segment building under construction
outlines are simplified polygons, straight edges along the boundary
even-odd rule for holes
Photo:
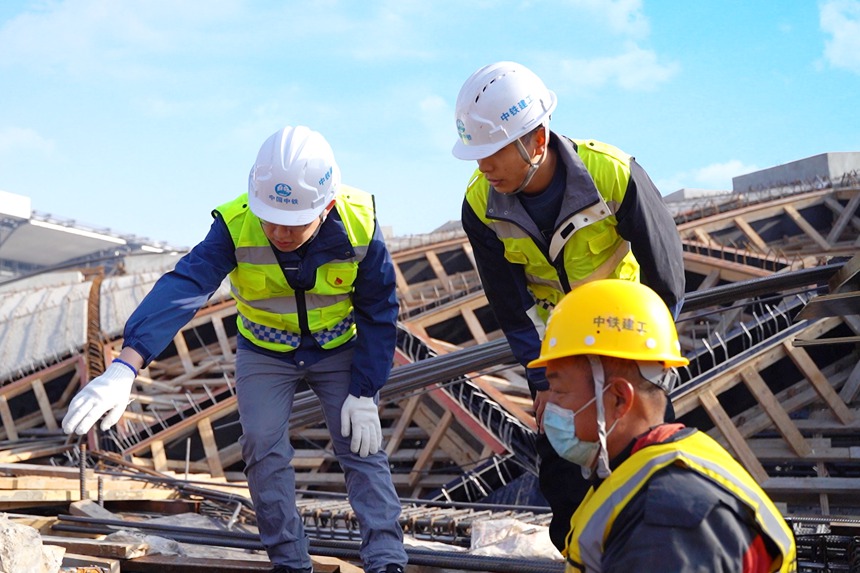
[[[226,283],[136,380],[131,404],[117,427],[79,439],[66,436],[58,426],[74,393],[120,353],[124,322],[155,282],[183,253],[171,245],[80,225],[31,211],[28,199],[0,191],[0,509],[20,520],[41,518],[40,531],[50,542],[104,560],[105,571],[264,571],[265,562],[209,558],[108,555],[86,547],[125,527],[120,515],[134,514],[134,526],[180,542],[246,550],[260,550],[238,442],[241,433],[234,387],[237,312]],[[860,153],[828,153],[737,178],[732,192],[682,190],[666,198],[683,241],[687,294],[677,325],[684,353],[690,361],[671,396],[679,421],[707,432],[729,450],[778,505],[797,535],[800,571],[860,571],[860,169]],[[516,364],[483,293],[469,245],[457,221],[429,235],[386,238],[394,260],[401,308],[395,364],[379,399],[384,442],[402,507],[403,530],[417,544],[408,548],[411,566],[484,571],[562,571],[563,561],[470,553],[476,532],[489,520],[512,520],[535,527],[546,526],[550,517],[536,486],[535,424],[523,369]],[[307,391],[297,394],[290,423],[300,507],[315,555],[342,560],[341,569],[357,558],[358,529],[315,397]],[[215,530],[189,526],[153,526],[150,517],[193,512],[227,525]],[[69,510],[85,499],[113,514]]]

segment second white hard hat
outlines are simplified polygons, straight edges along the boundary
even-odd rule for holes
[[[452,152],[455,157],[465,160],[484,159],[547,121],[558,103],[555,93],[548,89],[540,78],[525,66],[514,62],[502,61],[479,68],[464,84],[457,98],[455,116],[459,139],[454,146]]]
[[[248,195],[250,210],[262,220],[279,225],[294,226],[306,225],[319,216],[334,197],[341,178],[331,147],[321,134],[304,126],[287,126],[270,136],[262,145],[250,173]]]

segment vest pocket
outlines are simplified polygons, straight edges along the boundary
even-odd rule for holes
[[[528,258],[526,254],[520,250],[514,241],[505,241],[505,250],[504,255],[506,260],[514,264],[526,265],[528,262]]]
[[[347,265],[332,266],[326,269],[325,280],[328,285],[337,289],[343,289],[352,286],[357,276],[357,265],[351,263]]]
[[[251,267],[241,267],[239,271],[239,280],[242,285],[242,290],[247,290],[248,294],[263,295],[268,295],[269,290],[266,286],[266,273]]]

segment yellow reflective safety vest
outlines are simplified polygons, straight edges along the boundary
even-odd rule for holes
[[[237,325],[241,334],[258,346],[275,351],[288,352],[296,349],[302,339],[297,294],[288,283],[257,217],[248,208],[246,194],[215,209],[222,215],[234,243],[237,266],[230,274],[231,293],[237,304]],[[314,288],[302,292],[310,333],[323,349],[332,349],[345,343],[356,335],[352,297],[353,285],[358,273],[358,265],[365,256],[375,228],[375,215],[372,194],[342,185],[335,199],[336,208],[356,255],[352,258],[328,262],[317,269]]]
[[[523,266],[528,287],[535,300],[539,317],[545,323],[550,312],[565,294],[565,281],[570,290],[582,283],[601,278],[616,278],[639,281],[639,266],[633,255],[629,244],[616,231],[617,222],[615,215],[625,195],[630,175],[629,166],[630,156],[612,145],[590,140],[572,140],[576,145],[578,155],[593,180],[597,191],[590,206],[573,212],[565,208],[565,202],[548,245],[539,235],[536,228],[529,232],[529,225],[534,226],[519,204],[520,217],[509,207],[516,198],[491,193],[489,183],[479,170],[475,171],[466,191],[466,199],[474,212],[483,223],[493,230],[504,246],[506,259],[511,263]],[[585,192],[567,185],[565,195]],[[559,269],[563,269],[566,276],[563,282],[559,275]]]
[[[591,488],[572,517],[565,555],[567,561],[566,572],[600,572],[605,543],[611,532],[615,521],[630,501],[657,471],[672,464],[700,473],[735,496],[749,508],[761,530],[780,549],[781,561],[771,570],[788,573],[796,571],[796,546],[793,533],[773,503],[744,468],[721,446],[704,432],[697,431],[675,441],[650,445],[634,453],[607,477],[596,490]]]

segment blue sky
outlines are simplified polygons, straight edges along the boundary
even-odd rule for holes
[[[462,194],[475,163],[456,160],[449,152],[456,138],[453,107],[461,84],[480,65],[511,59],[532,68],[559,97],[551,128],[568,136],[606,141],[637,157],[665,195],[683,187],[730,189],[733,176],[830,151],[860,151],[860,0],[774,0],[670,1],[666,0],[388,1],[97,0],[7,1],[0,3],[0,190],[32,197],[32,209],[92,226],[164,241],[174,246],[194,246],[208,231],[211,209],[247,190],[247,175],[262,141],[285,124],[304,124],[322,132],[333,146],[345,182],[376,194],[379,221],[399,235],[425,233],[459,216]]]

